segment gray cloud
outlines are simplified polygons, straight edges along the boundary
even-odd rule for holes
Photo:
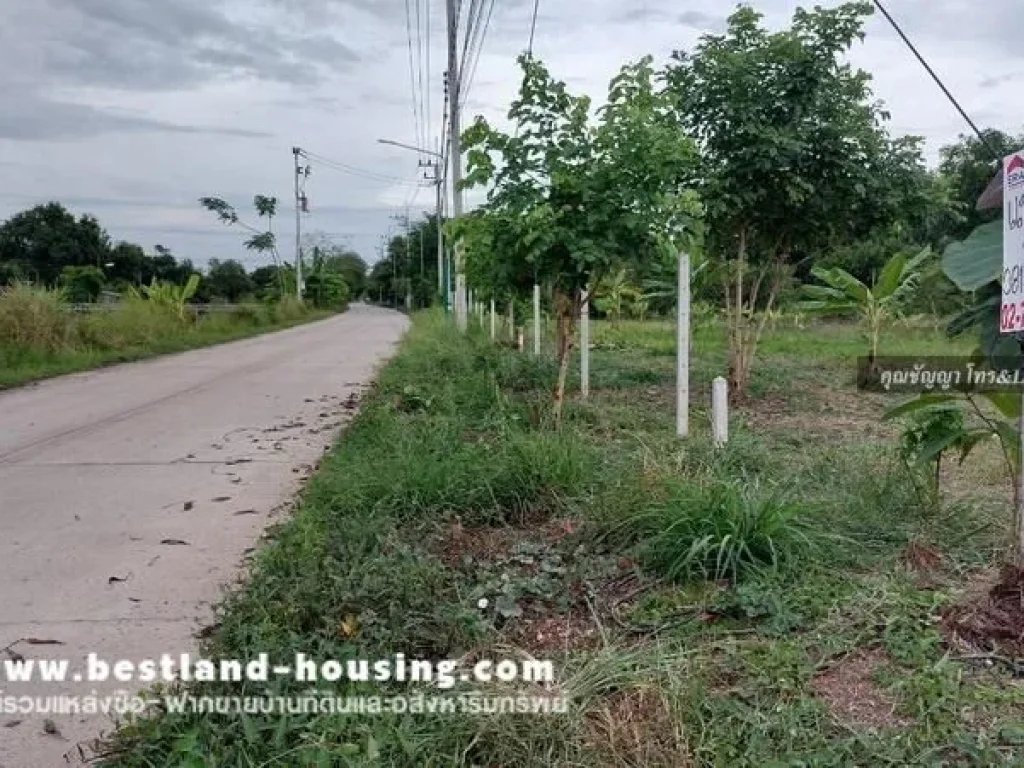
[[[87,86],[150,91],[183,89],[214,79],[243,77],[311,86],[328,75],[352,67],[360,58],[353,49],[325,32],[289,25],[287,19],[268,19],[253,12],[252,17],[228,17],[217,0],[178,0],[151,3],[138,0],[62,0],[59,5],[43,2],[39,8],[19,21],[29,29],[8,25],[0,33],[0,61],[6,74],[0,76],[10,81],[12,70],[43,84],[56,80],[65,86]]]
[[[184,134],[212,134],[247,138],[266,137],[270,135],[262,132],[232,128],[209,127],[172,123],[133,114],[101,110],[90,105],[53,100],[33,94],[0,87],[0,100],[8,104],[18,104],[18,109],[0,113],[0,139],[31,141],[82,139],[113,132],[157,131]]]
[[[719,32],[724,31],[727,25],[726,17],[716,16],[698,11],[691,10],[680,14],[677,18],[678,23],[691,28],[703,31],[714,32]]]
[[[1009,74],[987,76],[980,81],[978,85],[983,89],[991,89],[999,86],[1008,83],[1024,78],[1024,73],[1020,72],[1007,73]]]

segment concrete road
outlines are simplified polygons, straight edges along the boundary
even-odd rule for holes
[[[359,393],[407,329],[407,318],[391,311],[359,305],[332,319],[234,343],[44,382],[0,395],[0,650],[0,689],[0,768],[42,768],[80,763],[95,738],[112,727],[109,716],[26,715],[4,712],[4,695],[60,696],[144,687],[119,683],[16,683],[4,679],[3,658],[70,659],[72,670],[85,670],[86,654],[136,661],[196,649],[195,631],[211,622],[211,607],[242,572],[245,559],[270,521],[287,511],[292,499],[354,409]]]

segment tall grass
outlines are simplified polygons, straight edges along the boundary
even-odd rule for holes
[[[778,566],[781,562],[813,550],[822,537],[800,505],[787,501],[776,493],[763,493],[757,485],[735,480],[704,483],[673,479],[654,492],[654,498],[641,504],[641,511],[630,515],[613,529],[612,536],[639,542],[636,546],[642,560],[653,570],[672,580],[699,578],[738,581],[742,576]]]
[[[24,283],[0,288],[0,344],[13,350],[37,350],[43,352],[56,352],[74,344],[74,325],[63,309],[63,297],[60,290],[38,289]]]
[[[108,310],[78,314],[70,312],[62,292],[21,284],[0,289],[0,388],[54,375],[162,353],[178,351],[229,340],[323,316],[324,312],[312,311],[291,297],[274,304],[240,307],[228,313],[213,313],[197,318],[191,315],[181,316],[172,307],[138,297],[129,297]]]

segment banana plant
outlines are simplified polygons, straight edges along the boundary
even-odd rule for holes
[[[937,486],[942,456],[950,450],[959,453],[959,463],[963,464],[977,446],[985,441],[998,440],[1014,495],[1014,509],[1018,506],[1020,490],[1019,471],[1021,464],[1021,435],[1014,422],[1020,415],[1021,400],[1016,392],[973,392],[928,393],[890,409],[883,415],[883,420],[910,418],[911,422],[904,431],[902,443],[904,460],[912,459],[913,466],[934,465]],[[973,414],[975,424],[968,427],[963,416],[968,409]],[[979,396],[994,408],[986,408],[977,400]]]
[[[809,312],[833,314],[855,313],[859,315],[869,342],[871,360],[876,358],[881,335],[885,325],[897,316],[918,285],[924,265],[932,256],[931,248],[926,248],[915,255],[897,253],[886,263],[874,283],[869,286],[840,267],[825,268],[816,266],[811,272],[823,285],[806,285],[803,290],[808,299],[798,304],[801,309]]]
[[[616,324],[622,317],[625,305],[638,299],[641,295],[640,291],[630,283],[627,271],[623,268],[610,274],[600,281],[595,292],[595,306],[609,317]]]
[[[194,296],[198,288],[200,280],[200,274],[192,274],[184,286],[179,286],[173,283],[161,282],[154,278],[149,286],[142,286],[142,294],[147,299],[174,312],[181,320],[185,320],[188,303]]]

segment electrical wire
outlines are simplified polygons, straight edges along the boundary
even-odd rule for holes
[[[432,138],[432,87],[431,50],[432,46],[431,33],[431,10],[429,0],[425,0],[426,4],[425,13],[425,35],[426,99],[426,104],[427,112],[426,119],[427,137],[428,143],[424,146],[429,148],[433,145],[430,142]]]
[[[477,69],[482,53],[487,33],[491,20],[495,5],[495,0],[489,0],[488,8],[483,27],[480,33],[473,61],[465,88],[460,90],[460,95],[462,98],[461,104],[465,104],[468,99],[468,95],[474,81]]]
[[[460,96],[463,89],[464,77],[467,70],[467,64],[471,51],[474,47],[479,27],[479,19],[483,4],[483,0],[470,0],[462,48],[459,59],[458,76],[459,74],[458,89]]]
[[[391,176],[364,169],[359,168],[310,151],[306,150],[308,157],[329,168],[345,173],[370,180],[395,184],[405,184],[416,183],[400,177]]]
[[[873,0],[875,5],[939,87],[945,95],[976,134],[983,145],[996,161],[1002,162],[1002,158],[950,91],[944,83],[903,31],[880,0]]]
[[[415,0],[416,23],[417,61],[416,69],[418,78],[419,106],[422,123],[422,131],[417,140],[422,148],[429,144],[429,122],[430,118],[426,110],[426,98],[429,91],[428,76],[426,69],[425,62],[423,19],[423,0]]]
[[[409,70],[415,133],[418,142],[423,137],[422,118],[419,107],[422,103],[422,95],[417,87],[417,70],[413,48],[412,14],[410,6],[410,0],[405,0],[406,26]]]
[[[540,0],[535,0],[534,5],[530,30],[528,53],[531,57],[533,52],[536,27]]]

